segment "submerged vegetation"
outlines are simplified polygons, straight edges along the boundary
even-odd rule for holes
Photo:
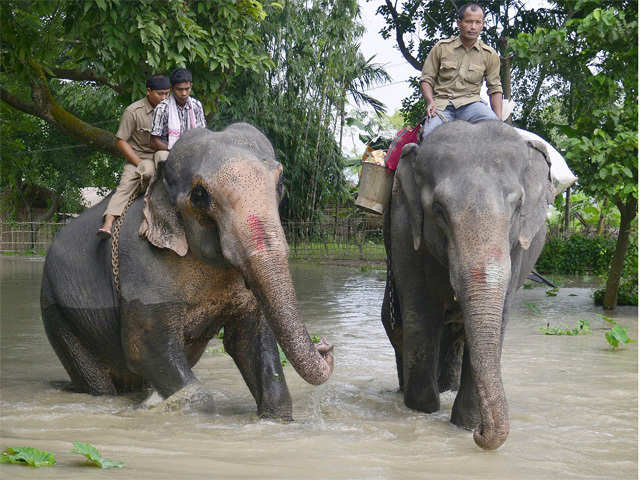
[[[116,468],[123,468],[124,463],[120,461],[115,461],[111,459],[102,457],[97,449],[92,445],[88,443],[78,442],[73,442],[74,448],[70,453],[76,453],[85,456],[88,463],[95,466],[103,469]]]
[[[610,346],[612,350],[616,350],[623,344],[627,344],[633,342],[634,340],[628,337],[627,330],[628,332],[628,328],[624,328],[620,326],[612,319],[604,315],[601,315],[601,318],[605,321],[611,324],[611,328],[605,332],[605,337]]]
[[[564,326],[557,326],[553,327],[548,323],[543,327],[539,327],[539,331],[547,335],[562,335],[573,336],[592,333],[589,322],[585,320],[580,320],[578,324],[575,327],[571,328]]]
[[[32,447],[8,447],[0,456],[0,463],[6,463],[24,465],[30,466],[38,468],[42,466],[52,466],[56,464],[56,462],[54,454],[46,451],[42,451]]]
[[[42,466],[54,466],[56,463],[55,455],[50,452],[41,450],[31,447],[8,447],[0,456],[0,463],[6,463],[30,466],[38,468]],[[92,444],[81,442],[73,442],[74,448],[70,453],[76,453],[84,456],[89,464],[93,465],[102,469],[121,468],[124,466],[124,462],[116,461],[102,457],[97,449]]]

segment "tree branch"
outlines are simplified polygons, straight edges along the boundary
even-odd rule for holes
[[[31,115],[40,117],[39,111],[35,103],[25,101],[13,95],[2,87],[0,87],[0,99],[15,109],[19,110],[23,112]]]
[[[119,94],[123,94],[124,90],[118,85],[112,84],[106,77],[98,75],[98,74],[90,70],[82,71],[84,70],[71,69],[51,68],[50,70],[55,78],[72,80],[77,81],[92,81],[108,87],[112,89]]]
[[[390,0],[385,0],[386,4],[389,9],[394,22],[396,34],[396,38],[398,46],[404,58],[408,61],[411,66],[420,71],[422,70],[422,66],[418,60],[418,59],[413,56],[406,46],[403,37],[403,32],[400,27],[398,20],[398,13],[394,5],[392,5]]]
[[[83,121],[60,106],[54,98],[49,89],[46,77],[40,65],[32,61],[33,74],[31,80],[31,94],[33,102],[29,102],[16,97],[0,86],[0,99],[14,108],[28,114],[42,119],[56,128],[62,133],[88,145],[111,154],[121,155],[116,146],[116,137],[110,132],[93,126]]]

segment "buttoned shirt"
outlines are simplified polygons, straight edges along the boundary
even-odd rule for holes
[[[154,108],[146,97],[130,105],[125,109],[120,122],[116,137],[127,142],[138,156],[141,160],[152,160],[155,152],[151,147],[150,138],[153,114]]]
[[[502,93],[502,88],[500,80],[500,58],[495,50],[478,39],[468,50],[462,42],[459,35],[439,42],[433,47],[424,63],[420,80],[429,84],[433,90],[435,105],[437,109],[444,110],[450,102],[456,108],[481,100],[480,91],[483,79],[486,79],[488,94]]]
[[[151,135],[160,137],[163,142],[168,143],[168,139],[169,99],[167,98],[158,104],[154,109]],[[192,107],[194,111],[195,123],[195,127],[201,127],[206,128],[206,122],[203,109],[201,102],[194,98],[190,97]],[[189,116],[188,112],[189,106],[186,102],[184,106],[177,105],[177,109],[180,122],[180,136],[189,128],[188,122]]]

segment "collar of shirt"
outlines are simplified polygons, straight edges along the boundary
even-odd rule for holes
[[[459,35],[458,35],[452,46],[455,48],[462,47],[466,48],[463,43]],[[481,50],[480,45],[480,39],[478,38],[470,48],[473,48],[477,50]]]

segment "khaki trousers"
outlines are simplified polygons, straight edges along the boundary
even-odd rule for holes
[[[124,166],[119,184],[111,198],[103,215],[112,215],[117,217],[121,215],[130,197],[139,186],[141,183],[141,176],[137,171],[137,167],[128,162]],[[142,162],[148,162],[153,170],[155,170],[155,164],[153,160],[142,160]]]
[[[169,153],[169,151],[165,150],[159,150],[155,152],[154,157],[153,157],[156,168],[159,164],[160,163],[166,161],[168,157]]]

